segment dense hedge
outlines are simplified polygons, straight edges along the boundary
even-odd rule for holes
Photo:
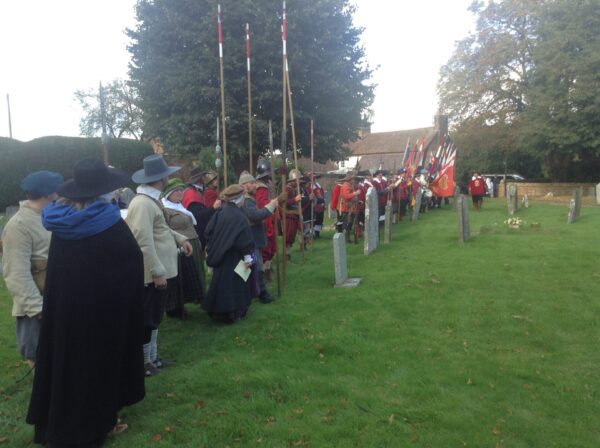
[[[86,138],[53,136],[41,138],[26,142],[0,137],[0,212],[8,205],[19,203],[17,202],[25,197],[20,188],[20,181],[30,172],[44,169],[59,172],[67,179],[72,177],[72,170],[75,163],[80,159],[91,156],[103,157],[101,140],[97,138]],[[141,168],[143,158],[147,155],[152,153],[152,145],[134,140],[124,139],[110,140],[109,151],[110,164],[131,173]]]

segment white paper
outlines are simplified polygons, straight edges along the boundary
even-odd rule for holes
[[[245,263],[243,260],[239,260],[241,261],[239,262],[234,270],[245,282],[247,281],[251,273],[251,268],[247,268]]]

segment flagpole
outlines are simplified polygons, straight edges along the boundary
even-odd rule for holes
[[[250,38],[249,23],[246,23],[246,47],[247,69],[248,112],[249,136],[249,171],[251,175],[253,172],[253,126],[252,107],[251,84],[251,71],[250,48]]]
[[[282,115],[282,124],[281,149],[283,162],[282,167],[282,192],[285,191],[287,195],[286,172],[287,174],[287,97],[286,74],[286,62],[287,54],[286,43],[287,39],[286,4],[283,0],[282,29],[282,104],[283,108]],[[283,233],[283,246],[282,250],[283,254],[283,285],[285,288],[286,282],[287,258],[287,237],[286,233],[287,227],[287,197],[284,203],[282,223]]]
[[[221,15],[221,5],[218,3],[218,33],[219,49],[220,71],[220,84],[221,106],[221,116],[223,136],[223,160],[224,182],[225,189],[228,185],[228,170],[227,149],[226,128],[225,105],[224,82],[223,52],[222,26]]]
[[[290,124],[292,136],[292,143],[295,169],[298,170],[297,145],[292,98],[292,94],[289,75],[289,67],[286,57],[285,64],[286,70],[285,74],[288,93],[288,97],[290,117]],[[301,248],[302,260],[305,261],[304,232],[304,223],[302,211],[302,205],[300,201],[299,206],[299,217],[300,229],[302,240]],[[300,181],[299,177],[296,181],[296,186],[297,194],[301,196]]]
[[[278,233],[278,211],[276,210],[273,214],[273,223],[274,227],[276,267],[277,271],[277,293],[278,297],[281,297],[281,274],[280,269],[281,267],[279,254]],[[270,119],[268,124],[269,138],[269,151],[271,167],[271,184],[270,188],[272,197],[277,197],[276,183],[274,167],[274,151],[272,127],[272,123]]]

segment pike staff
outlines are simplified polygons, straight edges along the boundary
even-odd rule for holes
[[[314,182],[314,122],[315,121],[311,120],[310,125],[310,137],[311,159],[311,192],[314,196],[315,185]],[[311,255],[314,251],[314,234],[315,224],[314,203],[312,198],[311,201],[311,226],[312,224],[311,233],[311,237],[313,240],[311,246]]]
[[[286,72],[285,70],[290,115],[290,121],[292,136],[292,143],[295,169],[298,170],[297,145],[295,129],[294,115],[293,110],[292,93],[290,84],[288,63],[286,57],[285,64]],[[301,251],[303,262],[305,259],[304,236],[304,221],[302,211],[302,205],[300,201],[299,208],[299,216],[300,230],[302,237]],[[296,185],[297,195],[301,195],[300,182],[299,177],[296,181]]]
[[[273,215],[273,219],[275,236],[275,254],[276,258],[277,280],[277,293],[278,297],[281,297],[281,286],[280,265],[280,261],[278,243],[278,211],[276,210]],[[276,181],[275,177],[274,164],[274,147],[273,142],[272,123],[269,119],[269,152],[271,164],[271,186],[270,190],[273,197],[277,197]]]
[[[286,81],[286,66],[287,54],[286,43],[287,37],[286,4],[283,0],[282,31],[282,86],[283,90],[282,95],[282,102],[283,104],[282,119],[281,149],[283,162],[282,165],[282,176],[281,178],[282,192],[285,192],[286,187],[287,157],[287,98],[286,94],[287,90]],[[284,238],[284,242],[282,250],[283,254],[283,282],[284,288],[286,281],[287,255],[286,233],[287,209],[287,199],[284,203],[282,217],[282,227]]]
[[[227,149],[226,128],[225,105],[224,82],[223,52],[222,26],[221,15],[221,5],[218,4],[217,16],[218,20],[218,35],[219,49],[220,71],[220,84],[221,106],[221,115],[223,135],[223,146],[224,186],[228,187],[228,170]]]
[[[249,23],[246,23],[246,48],[247,70],[247,85],[248,107],[249,140],[249,171],[251,175],[253,172],[253,126],[252,107],[251,84],[251,72],[250,49],[250,38]]]

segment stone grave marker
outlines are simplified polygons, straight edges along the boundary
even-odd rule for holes
[[[457,211],[458,203],[459,198],[461,193],[460,192],[460,187],[457,185],[455,185],[454,191],[453,202],[453,206],[455,211]]]
[[[377,191],[374,187],[370,187],[366,194],[365,209],[365,217],[364,250],[364,255],[370,255],[373,251],[377,249],[379,242],[379,221],[378,198]]]
[[[346,245],[345,238],[343,233],[336,233],[333,238],[334,265],[335,273],[335,283],[334,287],[339,288],[348,288],[357,286],[361,283],[361,278],[348,278],[347,267]]]
[[[596,185],[596,199],[597,205],[600,205],[600,183]]]
[[[580,214],[582,198],[582,187],[578,187],[574,189],[572,197],[570,201],[569,208],[567,224],[571,224],[579,218]]]
[[[521,200],[522,206],[522,208],[529,208],[528,195],[526,194],[525,193],[522,197],[522,202]]]
[[[507,193],[507,197],[508,213],[513,216],[518,210],[518,189],[516,184],[512,183],[508,185]]]
[[[470,227],[469,208],[468,197],[462,194],[458,197],[457,206],[457,210],[459,229],[459,242],[464,243],[470,239]]]
[[[385,208],[385,212],[384,233],[384,243],[387,244],[391,242],[392,234],[393,213],[392,212],[393,207],[391,201],[388,201]]]

